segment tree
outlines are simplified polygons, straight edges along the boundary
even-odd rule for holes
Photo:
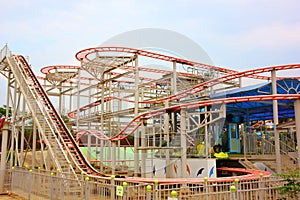
[[[3,107],[0,107],[0,118],[5,117],[6,116],[6,112],[7,108],[6,105],[3,105]],[[9,112],[8,116],[10,117],[12,112],[11,108],[9,106],[9,111],[7,112]]]

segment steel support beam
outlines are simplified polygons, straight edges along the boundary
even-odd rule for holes
[[[281,173],[282,172],[281,159],[280,148],[280,144],[279,131],[277,130],[278,120],[278,107],[277,100],[273,100],[273,113],[274,131],[275,147],[276,165],[276,171],[277,173]],[[276,77],[276,72],[274,69],[272,72],[271,70],[272,88],[272,95],[277,94],[277,87],[276,82],[277,84]]]
[[[134,76],[135,80],[135,91],[134,96],[135,94],[134,112],[134,116],[137,116],[139,111],[138,112],[139,100],[139,80],[138,57],[137,55],[135,62]],[[139,144],[139,129],[137,129],[134,133],[134,176],[137,177],[139,173],[139,154],[138,150]]]
[[[298,151],[298,157],[297,155],[298,161],[298,168],[300,168],[300,158],[299,160],[300,156],[300,99],[296,99],[298,100],[294,100],[294,105],[295,115],[296,131],[296,135]]]

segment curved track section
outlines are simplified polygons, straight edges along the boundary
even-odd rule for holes
[[[165,101],[176,100],[180,99],[199,92],[205,90],[205,89],[225,82],[228,81],[243,77],[249,77],[256,76],[257,74],[269,72],[274,71],[287,70],[292,69],[296,69],[300,68],[300,64],[294,64],[290,65],[285,65],[269,67],[255,69],[251,70],[247,70],[242,72],[238,72],[220,77],[220,78],[213,79],[199,84],[194,86],[188,90],[183,91],[174,95],[169,96],[169,97],[158,99],[154,101],[154,100],[139,102],[140,103],[149,103],[147,104],[156,103],[161,103]]]
[[[197,67],[205,69],[213,69],[221,72],[228,73],[235,73],[236,71],[228,69],[205,64],[191,61],[184,59],[174,57],[153,52],[143,50],[139,49],[124,47],[96,47],[94,48],[90,48],[79,51],[76,55],[76,57],[79,61],[88,62],[94,62],[89,58],[89,54],[90,55],[97,52],[108,52],[127,53],[134,54],[152,58],[170,62],[174,62],[178,63]]]
[[[99,46],[101,47],[88,48],[77,52],[75,56],[77,60],[81,61],[79,62],[92,63],[96,64],[99,62],[93,60],[88,57],[94,53],[102,53],[100,52],[107,53],[125,53],[138,55],[151,58],[165,61],[170,62],[175,62],[181,64],[192,66],[201,69],[206,69],[213,70],[227,74],[233,74],[237,72],[239,72],[238,71],[220,67],[212,65],[205,64],[192,61],[167,55],[165,55],[157,53],[139,49],[126,47],[105,47]],[[269,80],[269,77],[265,76],[253,75],[249,75],[248,77],[265,80]],[[99,63],[100,65],[103,63]]]
[[[48,96],[41,85],[24,57],[20,55],[7,58],[11,69],[17,82],[20,87],[40,132],[41,133],[51,155],[57,169],[66,174],[72,171],[75,176],[82,173],[92,175],[102,175],[93,168],[80,150],[76,142],[60,116],[51,102]]]
[[[155,116],[159,115],[164,114],[167,112],[172,111],[172,112],[177,111],[181,109],[189,109],[193,108],[223,104],[237,103],[244,102],[264,101],[279,100],[289,100],[298,99],[300,98],[300,94],[279,94],[275,95],[265,95],[255,96],[239,97],[229,98],[210,100],[190,103],[173,106],[143,113],[137,116],[130,122],[129,122],[127,126],[117,134],[114,136],[110,138],[110,140],[115,141],[121,140],[126,138],[131,134],[142,124],[142,120],[146,120],[150,119]]]
[[[96,138],[100,140],[109,140],[109,139],[106,135],[101,133],[101,132],[94,130],[79,130],[81,131],[77,131],[75,134],[76,140],[76,142],[80,142],[79,141],[83,136],[91,134]]]
[[[251,70],[247,70],[242,72],[238,72],[207,81],[194,86],[192,88],[183,91],[174,95],[171,95],[167,97],[154,100],[141,101],[137,103],[143,104],[147,104],[162,103],[166,101],[170,101],[177,100],[202,91],[208,88],[208,87],[212,87],[216,85],[221,84],[227,81],[233,80],[238,78],[245,77],[254,76],[258,74],[263,73],[274,71],[274,70],[277,71],[293,69],[298,69],[300,68],[300,64],[293,64],[289,65],[284,65],[269,67],[255,69]],[[89,108],[91,108],[100,104],[101,104],[101,100],[98,100],[94,102],[84,106],[85,107],[80,108],[79,111],[83,111]],[[69,117],[74,118],[76,113],[77,113],[77,110],[76,110],[69,113]],[[118,99],[121,100],[130,102],[134,102],[134,101],[127,99],[122,98],[124,99]],[[114,98],[115,97],[110,97],[105,99],[105,102]]]
[[[261,176],[266,177],[270,177],[272,174],[268,172],[259,170],[251,169],[233,168],[229,168],[225,167],[223,168],[219,168],[216,170],[221,171],[225,171],[235,173],[242,173],[245,175],[227,177],[213,178],[209,178],[210,183],[211,182],[221,183],[228,182],[234,182],[237,177],[239,181],[243,181],[258,180]],[[142,179],[142,178],[129,177],[124,179],[129,182],[149,183],[154,183],[157,179],[160,184],[166,184],[187,183],[195,183],[204,182],[204,178],[183,178],[185,179],[179,178],[171,178],[167,179],[163,178],[159,179],[155,178],[146,178]]]
[[[185,108],[185,109],[189,109],[199,107],[209,106],[221,104],[239,103],[244,102],[264,101],[281,100],[291,100],[300,98],[300,94],[278,94],[276,95],[263,95],[257,96],[239,97],[219,99],[203,101],[195,102],[173,106],[143,113],[139,115],[134,118],[127,124],[125,128],[115,135],[110,138],[105,138],[105,140],[110,140],[115,141],[122,140],[126,138],[130,135],[133,134],[136,129],[140,126],[141,126],[143,120],[147,120],[159,115],[161,115],[171,111],[173,112]],[[71,112],[71,116],[72,118],[75,113],[76,112]],[[94,106],[96,105],[90,104],[86,105],[89,106]]]

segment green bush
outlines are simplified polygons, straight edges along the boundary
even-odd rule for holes
[[[277,190],[279,190],[281,195],[287,195],[291,198],[297,198],[300,193],[300,170],[299,168],[295,170],[290,170],[288,173],[284,174],[276,174],[276,176],[283,178],[282,183],[283,181],[284,185],[280,187],[277,188]]]

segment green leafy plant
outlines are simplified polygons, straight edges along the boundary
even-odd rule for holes
[[[3,117],[5,117],[6,113],[6,109],[7,109],[6,105],[3,105],[3,107],[0,107],[0,118]],[[10,118],[12,111],[10,107],[9,106],[8,111],[8,115]]]
[[[287,195],[291,198],[295,198],[297,199],[300,193],[300,168],[299,168],[295,170],[290,170],[288,173],[284,174],[276,174],[276,176],[283,178],[282,183],[283,181],[284,185],[280,187],[277,188],[277,190],[279,190],[281,195]]]

